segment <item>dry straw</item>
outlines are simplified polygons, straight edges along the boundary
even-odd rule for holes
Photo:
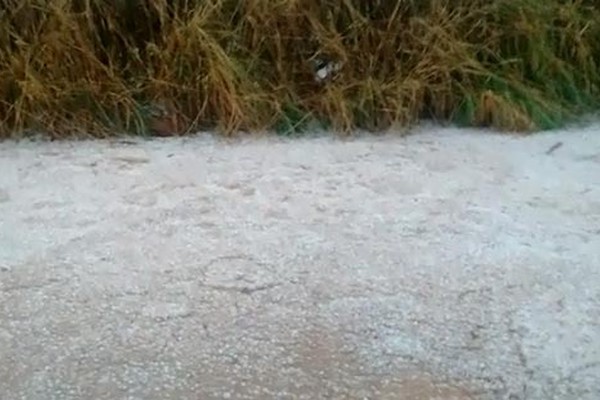
[[[404,126],[425,117],[462,124],[523,131],[553,128],[578,115],[598,108],[600,97],[600,3],[594,0],[208,0],[0,0],[0,136],[8,137],[35,131],[58,137],[87,134],[99,136],[129,132],[141,134],[179,134],[198,129],[215,128],[224,133],[251,130],[273,129],[281,133],[293,133],[319,126],[347,132],[357,128],[375,130]]]

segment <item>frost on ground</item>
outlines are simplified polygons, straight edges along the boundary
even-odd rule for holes
[[[46,143],[0,143],[0,396],[3,400],[24,399],[421,399],[598,400],[600,389],[600,126],[579,129],[521,137],[466,130],[426,129],[408,137],[362,137],[342,141],[324,137],[298,140],[254,139],[231,143],[204,136],[183,139]]]

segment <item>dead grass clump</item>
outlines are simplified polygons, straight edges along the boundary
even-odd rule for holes
[[[36,130],[56,137],[83,133],[98,136],[122,133],[170,135],[205,128],[216,128],[225,133],[258,129],[273,129],[286,134],[321,126],[346,131],[357,128],[377,130],[406,125],[425,117],[469,125],[524,131],[555,128],[577,115],[598,108],[600,97],[600,3],[590,0],[366,0],[127,0],[59,0],[0,0],[0,137]]]

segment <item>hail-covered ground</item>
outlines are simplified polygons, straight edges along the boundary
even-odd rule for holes
[[[422,128],[410,135],[359,136],[343,140],[325,136],[297,139],[255,138],[228,142],[208,135],[174,139],[0,143],[0,399],[5,400],[95,399],[425,399],[596,400],[600,398],[600,125],[588,126],[524,137],[473,130]]]

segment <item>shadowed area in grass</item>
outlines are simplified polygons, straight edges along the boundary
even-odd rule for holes
[[[272,130],[286,135],[322,127],[348,133],[352,129],[380,130],[406,126],[425,117],[467,126],[490,126],[500,129],[526,131],[555,128],[584,113],[597,109],[600,101],[600,3],[590,0],[396,0],[302,0],[125,0],[0,1],[0,138],[42,132],[52,137],[91,135],[99,137],[123,133],[164,136],[211,128],[226,134],[250,130]]]

